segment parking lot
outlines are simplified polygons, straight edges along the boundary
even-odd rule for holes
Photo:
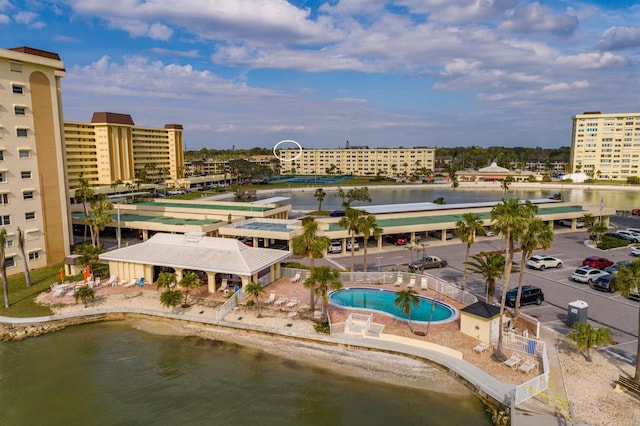
[[[580,267],[584,258],[596,255],[615,261],[636,259],[630,255],[631,247],[624,247],[604,252],[586,245],[587,233],[583,230],[573,232],[564,228],[558,228],[552,248],[543,253],[563,259],[562,269],[548,269],[541,271],[526,268],[524,283],[539,287],[544,291],[545,300],[540,306],[534,305],[523,306],[522,311],[529,315],[538,319],[542,324],[563,334],[569,331],[566,321],[569,303],[579,300],[586,302],[589,322],[595,327],[607,327],[617,343],[604,350],[630,361],[635,360],[638,335],[638,301],[624,298],[617,292],[611,293],[594,290],[587,284],[582,284],[571,281],[569,277],[574,270]],[[429,241],[426,254],[440,257],[448,261],[448,266],[440,269],[429,269],[428,273],[459,285],[463,276],[463,265],[466,247],[454,239],[445,244],[436,243]],[[390,247],[385,245],[383,252],[369,250],[367,261],[369,270],[389,270],[394,269],[407,270],[407,266],[411,259],[415,260],[416,254],[405,247]],[[480,237],[472,247],[471,254],[487,251],[502,250],[502,242],[497,238]],[[630,227],[640,228],[640,217],[614,216],[611,220],[611,225],[623,229]],[[484,280],[478,275],[468,274],[467,289],[482,298],[484,294]],[[346,270],[350,267],[350,252],[342,255],[333,255],[322,261],[333,266],[340,266]],[[356,255],[356,270],[362,270],[362,249]],[[512,273],[510,287],[514,287],[518,284],[519,273]],[[496,301],[500,300],[502,285],[500,281],[496,293]],[[516,253],[514,262],[520,263],[520,256]]]

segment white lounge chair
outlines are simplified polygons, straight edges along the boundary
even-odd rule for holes
[[[422,277],[420,286],[422,290],[428,290],[428,281],[427,277]]]
[[[292,279],[290,280],[293,282],[298,282],[301,278],[301,272],[296,272],[296,273]]]
[[[264,303],[268,305],[272,304],[276,299],[276,293],[275,291],[271,291],[268,299],[266,299]]]
[[[114,286],[117,281],[117,277],[114,273],[114,275],[111,275],[109,279],[106,281],[104,283],[105,286]]]
[[[408,288],[412,288],[416,285],[416,281],[418,279],[414,276],[412,276],[407,286]]]
[[[530,358],[528,358],[518,367],[518,371],[526,374],[530,374],[538,365],[537,361],[534,360]]]
[[[278,297],[276,301],[274,302],[274,306],[280,306],[284,305],[287,301],[287,299],[283,297]]]
[[[475,352],[479,354],[483,353],[484,351],[490,347],[491,346],[487,343],[482,342],[474,347],[473,350]]]
[[[396,282],[393,284],[396,286],[401,286],[403,283],[403,276],[400,274],[398,274]]]
[[[503,362],[503,365],[510,367],[515,370],[516,369],[517,369],[524,360],[524,358],[514,353],[515,354],[512,354],[510,358]]]
[[[128,288],[133,287],[138,281],[138,279],[137,278],[133,278],[132,280],[127,283],[123,285],[123,287]]]
[[[297,298],[294,297],[285,305],[289,308],[293,308],[297,306],[299,302]]]
[[[221,285],[219,289],[219,291],[223,291],[227,289],[228,284],[228,280],[226,279],[222,279]]]

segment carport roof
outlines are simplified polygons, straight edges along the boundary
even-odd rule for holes
[[[195,270],[249,276],[265,269],[289,257],[289,252],[280,250],[249,247],[236,239],[211,237],[204,236],[200,233],[174,234],[158,233],[145,242],[131,246],[104,253],[99,256],[101,260],[126,262],[139,264],[156,265]]]

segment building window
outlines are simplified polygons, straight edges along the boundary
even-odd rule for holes
[[[7,181],[6,177],[6,173],[4,172],[0,172],[0,183],[6,183]]]
[[[11,219],[10,215],[3,215],[1,216],[0,217],[0,226],[6,226],[11,225]]]
[[[0,150],[0,161],[4,161],[4,151],[2,150]]]
[[[14,109],[15,115],[20,116],[26,116],[26,108],[21,106],[15,106]]]
[[[24,93],[24,89],[23,86],[17,84],[13,84],[12,87],[12,92],[15,94],[22,94]]]
[[[9,248],[14,246],[14,240],[12,239],[6,239],[5,243],[5,247]]]
[[[8,268],[15,267],[15,261],[14,257],[7,257],[5,260],[5,268]]]
[[[33,251],[35,252],[30,252],[28,255],[30,261],[37,260],[40,258],[39,253],[39,251]]]
[[[1,194],[0,195],[0,205],[5,205],[9,203],[8,195],[7,193],[3,193]]]
[[[24,179],[30,179],[32,178],[32,174],[31,171],[21,171],[21,178]]]
[[[23,199],[26,200],[30,199],[34,199],[34,192],[32,191],[27,191],[23,192]]]
[[[19,158],[25,159],[26,158],[30,158],[31,156],[31,151],[29,150],[19,150]]]
[[[12,62],[10,64],[10,69],[12,72],[16,72],[21,73],[22,71],[22,64],[18,63]]]
[[[36,213],[34,212],[26,212],[25,215],[25,220],[35,220],[36,216]]]
[[[17,128],[17,137],[27,137],[28,135],[28,129],[19,128],[18,130]]]

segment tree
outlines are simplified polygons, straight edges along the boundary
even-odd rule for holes
[[[613,284],[623,297],[629,297],[635,294],[637,294],[640,288],[640,261],[635,261],[630,265],[621,267],[615,277]],[[636,362],[636,366],[634,380],[638,383],[640,383],[640,340],[637,341]],[[640,332],[640,303],[639,305],[638,326],[637,331]]]
[[[456,222],[456,234],[461,240],[461,241],[467,245],[463,271],[463,276],[460,287],[462,291],[465,289],[467,274],[467,270],[466,266],[469,259],[471,245],[475,242],[476,235],[484,235],[484,229],[481,217],[477,214],[468,212],[468,213],[463,214],[463,220]]]
[[[348,208],[344,217],[341,218],[338,224],[341,228],[346,229],[351,238],[351,272],[354,272],[355,264],[355,249],[354,251],[355,243],[355,238],[359,231],[359,224],[364,212],[360,210]]]
[[[156,282],[156,287],[159,289],[163,288],[169,290],[173,289],[176,285],[177,281],[175,273],[171,272],[163,272],[158,275]]]
[[[257,317],[261,317],[261,306],[259,302],[260,296],[264,294],[266,291],[262,285],[258,283],[252,281],[246,286],[244,290],[247,295],[255,297],[255,304],[258,311]]]
[[[506,295],[509,286],[510,276],[512,270],[514,246],[518,231],[523,228],[524,223],[537,211],[537,207],[529,201],[522,203],[519,200],[510,198],[503,198],[501,202],[493,207],[490,213],[490,217],[493,223],[492,227],[502,235],[503,244],[505,255],[505,263],[504,282],[500,308],[500,324],[502,324],[506,300]],[[495,353],[496,359],[503,359],[504,355],[502,351],[502,327],[499,327],[498,340]]]
[[[80,188],[75,190],[75,199],[82,203],[84,212],[85,226],[89,226],[91,237],[92,243],[95,239],[93,233],[93,228],[89,224],[90,217],[89,212],[89,205],[95,196],[95,191],[89,187],[88,180],[82,177],[82,174],[79,179],[80,183]],[[86,227],[85,229],[85,239],[86,237]]]
[[[346,210],[350,209],[351,203],[355,201],[370,202],[372,201],[368,191],[368,187],[362,187],[360,188],[352,188],[345,192],[343,188],[339,189],[335,195],[337,197],[342,199],[342,207]]]
[[[372,236],[377,240],[384,230],[377,225],[376,216],[368,214],[364,214],[360,219],[358,226],[358,232],[363,235],[364,244],[363,251],[363,271],[366,272],[367,270],[367,259],[368,239]]]
[[[181,302],[182,298],[182,293],[178,290],[167,290],[160,294],[160,302],[163,306],[175,308]]]
[[[541,248],[545,250],[550,248],[554,238],[554,234],[550,226],[545,222],[538,218],[531,217],[524,225],[526,225],[519,231],[519,237],[521,253],[521,259],[517,295],[513,315],[516,319],[519,312],[522,289],[525,271],[525,264],[527,260],[536,249]]]
[[[446,203],[445,198],[443,197],[439,197],[435,199],[432,202],[435,204],[441,205],[445,205]]]
[[[6,254],[5,250],[6,244],[6,236],[7,232],[5,228],[0,228],[0,269],[2,276],[5,308],[9,308],[10,305],[8,289],[8,280],[6,270]]]
[[[318,225],[313,218],[309,217],[303,220],[303,233],[292,238],[291,243],[293,253],[300,256],[309,257],[310,264],[310,268],[314,269],[314,259],[324,257],[330,243],[330,239],[325,236],[318,236]],[[310,301],[309,305],[311,310],[313,310],[315,303],[315,292],[313,286],[310,289]]]
[[[32,286],[29,268],[28,265],[28,260],[25,254],[25,242],[24,235],[20,227],[17,227],[17,237],[18,247],[20,251],[23,261],[25,277],[26,284],[27,288]]]
[[[318,202],[319,203],[318,207],[318,211],[321,211],[322,203],[327,194],[326,193],[322,188],[319,188],[315,190],[314,196]]]
[[[419,304],[419,298],[416,292],[412,289],[405,290],[401,290],[395,293],[396,297],[394,301],[394,305],[403,311],[407,315],[408,319],[408,325],[411,332],[413,333],[414,331],[412,327],[411,317],[411,313],[412,307],[417,307]]]
[[[343,287],[339,277],[339,272],[324,265],[322,266],[312,268],[310,275],[304,283],[306,287],[314,288],[315,293],[321,296],[322,300],[322,314],[325,319],[327,316],[328,296],[329,290],[338,290]]]
[[[501,182],[501,188],[503,189],[505,196],[510,186],[514,181],[514,180],[513,176],[507,175]]]
[[[103,193],[94,197],[91,201],[91,213],[88,220],[92,230],[91,234],[92,236],[92,244],[96,247],[100,247],[100,231],[103,231],[106,227],[106,225],[112,222],[111,212],[113,209],[113,203],[111,203]]]
[[[87,284],[84,284],[77,288],[74,293],[74,297],[76,304],[80,299],[83,303],[85,308],[87,307],[89,302],[95,300],[95,293],[93,287]]]
[[[591,362],[590,349],[606,343],[614,344],[615,342],[611,337],[609,329],[605,328],[593,328],[590,324],[577,322],[573,326],[574,330],[568,333],[567,337],[575,342],[578,350],[582,352],[588,362]]]
[[[504,256],[494,253],[489,254],[473,255],[469,261],[465,262],[465,265],[468,265],[471,272],[480,274],[485,280],[485,286],[486,302],[492,304],[494,298],[496,283],[502,276],[505,270],[505,261]]]
[[[595,243],[599,243],[602,239],[602,235],[608,232],[608,227],[602,223],[598,222],[587,228],[587,232],[589,233],[589,239]]]
[[[184,273],[182,278],[178,284],[181,287],[185,288],[185,294],[184,301],[182,306],[185,308],[189,306],[188,303],[188,293],[190,289],[194,289],[200,287],[200,280],[197,274],[191,271],[188,271]]]
[[[86,242],[74,246],[74,252],[82,256],[82,261],[84,265],[89,265],[93,270],[95,266],[99,261],[99,255],[105,251],[103,246],[97,247],[93,246],[90,242]]]

